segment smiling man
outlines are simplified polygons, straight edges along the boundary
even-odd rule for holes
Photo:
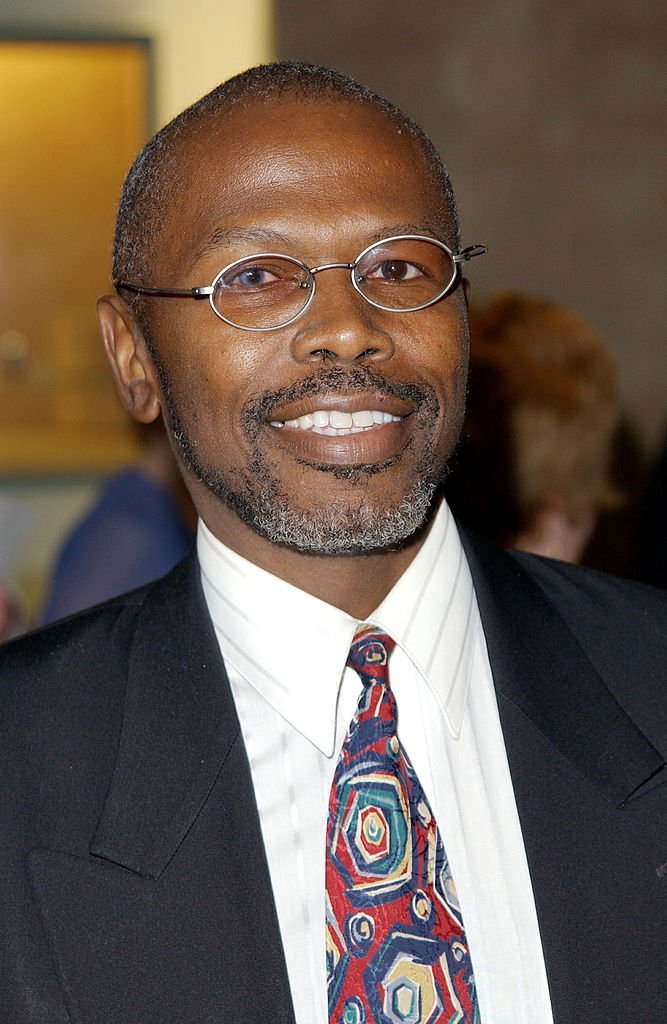
[[[153,143],[129,179],[121,215],[114,273],[122,299],[101,302],[101,320],[122,393],[137,416],[152,420],[163,406],[205,524],[227,546],[292,583],[345,608],[359,597],[359,575],[376,588],[362,598],[361,617],[371,611],[411,560],[419,543],[402,546],[424,522],[462,420],[468,343],[465,301],[458,270],[470,250],[459,256],[456,219],[445,169],[417,129],[386,105],[370,104],[362,91],[321,76],[300,72],[284,78],[264,74],[230,83],[184,119],[181,130]],[[370,561],[332,563],[331,555],[369,555]],[[211,136],[192,151],[186,140],[204,131]],[[170,218],[154,207],[166,187]],[[173,179],[166,178],[165,145],[177,169]],[[190,302],[192,283],[204,301]],[[135,250],[139,230],[144,237],[140,255]],[[136,321],[143,327],[138,350]]]
[[[462,267],[484,247],[462,247],[448,173],[422,130],[386,101],[341,75],[312,66],[279,64],[250,70],[217,88],[159,132],[139,156],[126,181],[117,224],[113,295],[99,300],[101,330],[122,399],[136,420],[151,422],[162,415],[200,519],[196,550],[165,579],[12,644],[2,652],[1,994],[8,1022],[334,1024],[598,1024],[665,1020],[665,793],[667,616],[664,595],[557,563],[487,547],[459,532],[439,491],[462,423],[469,339]]]

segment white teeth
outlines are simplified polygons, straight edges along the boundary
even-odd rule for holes
[[[352,422],[355,427],[360,428],[372,426],[373,422],[373,415],[371,411],[368,410],[352,413]]]
[[[335,410],[332,410],[329,415],[329,423],[330,427],[343,429],[344,428],[350,428],[353,424],[352,415],[348,413]]]
[[[297,418],[284,421],[271,421],[270,425],[279,428],[286,426],[293,429],[308,430],[329,436],[343,436],[353,433],[359,433],[372,428],[377,425],[400,421],[402,417],[378,410],[361,410],[351,414],[340,410],[317,410],[310,414],[306,414]]]

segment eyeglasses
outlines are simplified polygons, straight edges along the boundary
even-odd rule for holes
[[[211,285],[186,289],[146,287],[123,281],[117,283],[115,288],[149,296],[208,298],[213,312],[227,324],[247,331],[268,331],[287,326],[303,314],[312,301],[315,291],[315,275],[325,270],[338,269],[350,270],[352,286],[371,305],[379,309],[394,312],[412,312],[431,306],[445,297],[459,282],[461,264],[487,251],[485,245],[472,245],[455,254],[439,239],[418,235],[400,235],[387,238],[366,247],[352,263],[333,263],[310,268],[298,259],[279,253],[262,253],[232,261],[217,274]]]

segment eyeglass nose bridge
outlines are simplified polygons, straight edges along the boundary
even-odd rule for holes
[[[351,276],[351,282],[355,291],[365,302],[374,307],[378,306],[361,289],[355,279],[355,271],[360,259],[351,263],[345,262],[340,262],[325,264],[312,268],[307,268],[310,280],[312,280],[312,286],[308,300],[298,316],[304,313],[311,303],[314,297],[316,286],[315,275],[324,271],[332,269],[343,269],[349,271]],[[308,282],[304,282],[302,287],[308,287]]]
[[[327,270],[334,269],[343,269],[350,272],[352,284],[356,292],[370,305],[376,305],[358,288],[354,278],[354,272],[359,260],[352,263],[340,262],[325,264],[310,268],[305,264],[301,264],[308,273],[308,278],[302,283],[300,287],[305,289],[309,289],[309,294],[303,307],[293,320],[303,315],[310,306],[314,297],[316,289],[316,284],[315,275]]]
[[[352,263],[336,263],[320,265],[320,266],[312,268],[308,268],[311,275],[314,275],[325,270],[334,269],[346,269],[351,271],[357,266],[356,262]]]

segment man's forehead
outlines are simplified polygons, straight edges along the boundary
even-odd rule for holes
[[[217,150],[221,144],[232,150],[262,150],[280,140],[290,142],[295,152],[306,151],[325,141],[332,147],[343,148],[349,145],[352,137],[357,145],[368,136],[369,145],[380,136],[397,150],[422,149],[389,115],[368,102],[351,100],[336,96],[328,98],[301,97],[288,94],[260,99],[248,99],[204,116],[192,125],[182,138],[184,155],[189,158],[206,157],[207,139],[211,149]]]
[[[217,248],[251,248],[257,251],[283,251],[291,238],[282,236],[280,225],[305,212],[311,224],[319,223],[319,240],[324,240],[322,217],[335,237],[337,223],[354,217],[358,225],[360,248],[377,238],[400,233],[449,233],[450,219],[444,207],[442,190],[418,143],[400,132],[397,125],[365,103],[281,101],[249,104],[211,122],[203,136],[200,132],[192,137],[179,196],[183,208],[188,206],[188,258],[194,260]],[[367,210],[370,206],[388,229],[377,234],[372,218],[366,229]],[[411,224],[410,229],[394,229],[394,224]]]
[[[456,210],[447,172],[434,148],[417,124],[387,101],[333,71],[290,64],[284,74],[281,66],[254,69],[221,85],[173,120],[150,142],[134,164],[123,191],[114,245],[114,279],[147,278],[176,265],[193,250],[189,243],[203,239],[202,222],[208,218],[212,201],[219,200],[220,209],[232,208],[247,178],[246,195],[262,194],[274,186],[277,192],[291,178],[313,186],[302,202],[305,209],[313,194],[330,191],[326,178],[326,164],[331,164],[330,176],[335,188],[336,175],[352,167],[359,177],[354,199],[361,195],[366,180],[407,181],[427,208],[428,219],[439,224],[443,239],[456,247],[458,240]],[[397,210],[390,215],[390,221],[413,220],[413,212]],[[319,176],[308,174],[309,162],[323,171]]]
[[[209,241],[219,228],[274,228],[281,232],[285,219],[293,221],[301,214],[301,230],[287,231],[287,241],[278,245],[249,243],[252,251],[285,251],[299,248],[303,259],[326,262],[329,248],[337,257],[341,247],[355,255],[371,241],[382,224],[413,223],[420,226],[416,233],[434,233],[455,247],[457,234],[451,206],[438,167],[423,140],[398,119],[370,103],[337,96],[323,98],[288,94],[263,98],[251,97],[200,114],[168,141],[155,177],[163,181],[152,194],[160,200],[148,214],[154,217],[150,261],[143,276],[163,276],[195,272],[197,264],[218,248],[221,257],[245,254],[246,245],[231,246]],[[345,235],[345,224],[353,221],[358,229]]]
[[[178,193],[192,197],[235,195],[240,191],[264,192],[294,185],[318,176],[325,181],[328,172],[332,184],[337,173],[356,167],[361,187],[374,178],[404,176],[416,193],[429,193],[440,203],[443,188],[420,140],[407,133],[391,117],[367,102],[355,102],[338,97],[324,99],[287,95],[260,100],[252,99],[215,113],[191,127],[181,140],[178,174],[179,181]]]

